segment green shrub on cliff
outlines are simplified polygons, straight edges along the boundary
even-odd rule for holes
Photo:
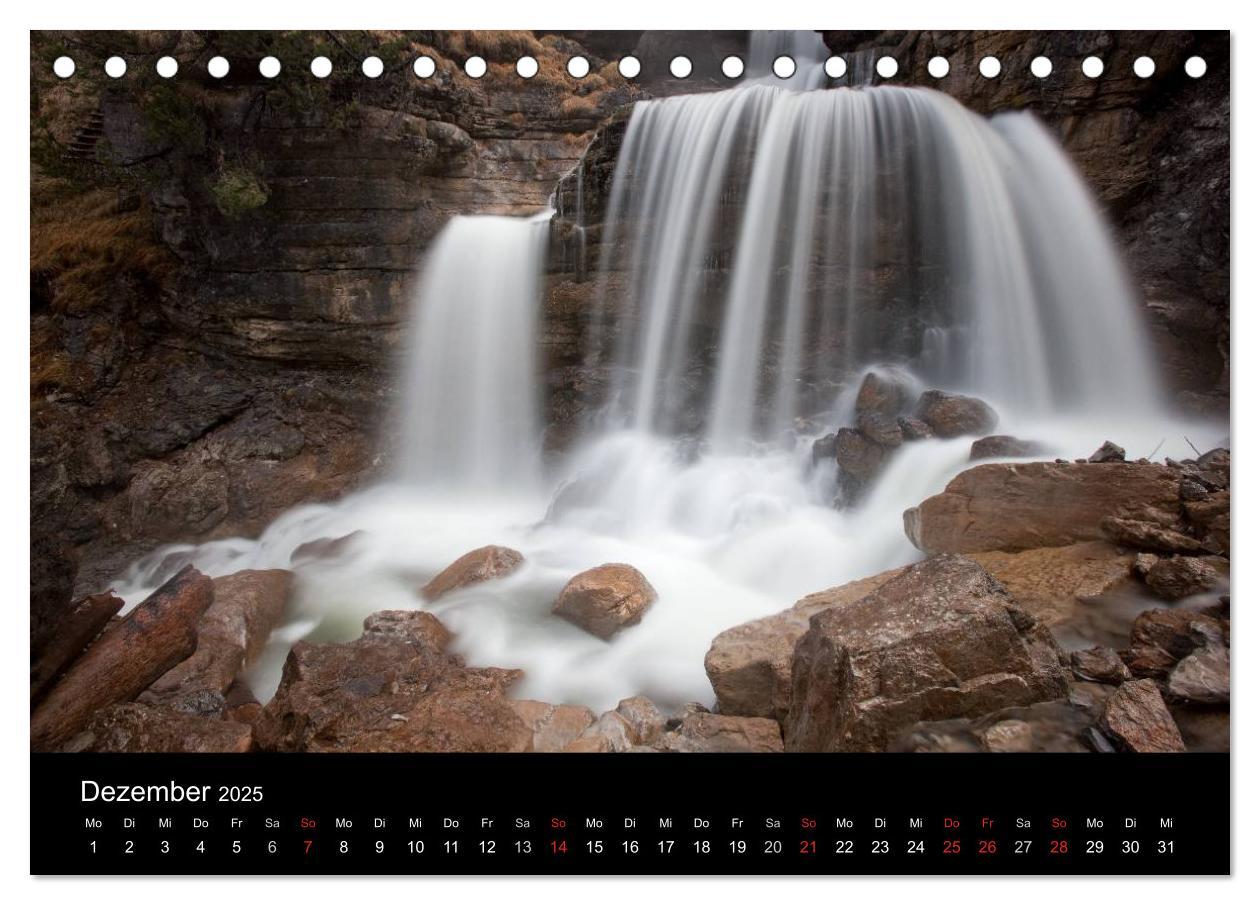
[[[228,218],[235,219],[263,206],[269,198],[270,190],[260,175],[246,165],[224,165],[209,188],[218,210]]]

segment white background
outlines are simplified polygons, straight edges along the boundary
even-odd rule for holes
[[[579,3],[494,0],[443,2],[380,0],[346,6],[289,0],[189,2],[52,0],[42,3],[9,0],[0,37],[0,92],[3,97],[3,240],[5,291],[0,297],[0,488],[0,581],[4,671],[0,691],[5,710],[0,737],[0,854],[5,900],[89,905],[129,899],[172,901],[182,905],[269,900],[346,905],[357,896],[392,902],[580,902],[584,905],[690,900],[779,904],[785,896],[802,903],[911,899],[928,903],[1018,900],[1019,905],[1097,901],[1198,904],[1256,899],[1260,874],[1260,817],[1256,805],[1256,717],[1252,704],[1260,645],[1252,633],[1260,603],[1254,591],[1256,569],[1247,556],[1256,541],[1256,362],[1247,353],[1254,348],[1260,213],[1255,71],[1248,54],[1260,52],[1254,19],[1243,2],[1152,3],[1129,0],[1056,0],[1045,5],[1019,0],[941,3],[924,0],[770,3],[702,3],[695,0],[585,0]],[[1234,530],[1233,593],[1236,655],[1233,659],[1233,880],[1025,878],[1021,879],[787,878],[584,879],[362,878],[30,879],[29,808],[39,808],[39,789],[29,790],[28,724],[29,446],[29,316],[27,307],[29,247],[29,29],[173,29],[186,27],[281,29],[322,28],[732,29],[761,28],[928,29],[1232,29],[1232,158],[1244,164],[1232,173],[1234,250],[1233,369]],[[775,781],[791,787],[787,761]],[[608,792],[622,793],[616,774],[608,776]]]

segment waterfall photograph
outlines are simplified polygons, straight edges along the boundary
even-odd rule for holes
[[[31,751],[42,753],[1116,753],[1227,752],[1230,747],[1230,46],[1226,32],[828,31],[31,31],[30,407]]]

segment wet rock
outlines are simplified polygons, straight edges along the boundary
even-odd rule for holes
[[[1102,542],[1097,541],[1025,550],[1015,553],[992,551],[965,554],[999,580],[1021,608],[1048,626],[1068,623],[1079,614],[1081,605],[1137,585],[1130,576],[1134,555]]]
[[[333,538],[320,538],[300,544],[293,551],[290,556],[290,564],[297,565],[313,562],[337,560],[342,557],[367,535],[365,531],[357,530],[348,534]]]
[[[855,402],[855,413],[859,418],[864,415],[879,415],[894,418],[909,405],[911,390],[909,382],[893,373],[870,371],[864,377]]]
[[[950,481],[945,490],[905,513],[905,529],[912,542],[924,552],[977,552],[991,550],[1015,551],[1108,539],[1101,522],[1109,518],[1139,518],[1171,528],[1180,523],[1179,472],[1167,466],[1112,463],[1095,465],[1068,463],[1036,462],[980,464],[963,472]]]
[[[1202,548],[1208,552],[1228,556],[1230,552],[1230,490],[1212,492],[1205,500],[1185,501],[1183,508],[1186,519],[1196,537],[1201,539]]]
[[[1151,609],[1138,615],[1131,629],[1129,649],[1119,653],[1135,676],[1163,679],[1179,661],[1200,649],[1210,647],[1228,647],[1230,634],[1228,622],[1208,614],[1186,609]]]
[[[858,429],[864,436],[883,447],[890,449],[900,446],[904,439],[901,427],[894,416],[871,412],[860,415],[858,419]]]
[[[1084,680],[1107,684],[1118,685],[1132,678],[1131,672],[1114,649],[1101,646],[1097,646],[1086,650],[1076,651],[1071,654],[1071,664],[1073,673]]]
[[[971,447],[969,459],[973,461],[995,458],[1018,458],[1039,455],[1044,451],[1044,446],[1034,441],[1023,440],[1009,435],[992,435],[975,440]]]
[[[363,635],[353,642],[316,644],[299,641],[290,652],[276,693],[254,728],[259,749],[278,751],[411,752],[499,752],[531,750],[534,735],[507,698],[507,689],[523,675],[519,670],[465,667],[459,658],[443,651],[450,634],[432,614],[415,611],[383,611],[365,619]]]
[[[581,733],[580,740],[599,739],[602,750],[621,752],[635,746],[633,730],[628,721],[620,714],[614,711],[607,711],[599,716],[596,720]]]
[[[1111,441],[1105,441],[1101,447],[1088,457],[1088,463],[1099,463],[1124,462],[1126,457],[1126,451],[1121,447]]]
[[[796,643],[808,629],[810,617],[827,609],[845,606],[863,598],[906,569],[898,568],[805,597],[788,610],[727,629],[715,638],[705,658],[705,668],[716,695],[718,712],[729,715],[771,718],[781,722],[787,717],[791,684],[792,658]]]
[[[224,695],[242,670],[260,654],[275,626],[279,623],[288,602],[293,574],[286,570],[270,570],[246,570],[213,580],[213,602],[200,619],[197,628],[197,647],[193,655],[160,677],[138,699],[144,703],[197,713],[221,712],[225,702]]]
[[[915,417],[904,416],[897,419],[898,424],[902,431],[903,439],[907,442],[928,439],[933,436],[931,427],[925,422]]]
[[[244,723],[190,715],[165,708],[136,703],[113,705],[99,712],[80,733],[70,740],[63,750],[70,752],[151,753],[244,753],[252,749],[252,728]]]
[[[1140,679],[1124,683],[1107,701],[1099,724],[1104,733],[1123,750],[1141,753],[1172,753],[1184,751],[1185,745],[1176,724],[1163,701],[1158,684],[1150,679]]]
[[[523,555],[517,551],[503,546],[489,545],[464,554],[444,569],[421,589],[421,593],[428,601],[434,601],[448,593],[471,585],[506,576],[520,567],[524,561]]]
[[[836,455],[836,434],[832,433],[815,440],[812,446],[812,460],[815,465],[835,459]]]
[[[1139,578],[1145,579],[1150,570],[1161,560],[1157,554],[1149,553],[1139,553],[1134,557],[1133,574]]]
[[[1110,516],[1102,519],[1099,525],[1104,536],[1113,543],[1136,550],[1153,551],[1164,553],[1198,553],[1204,551],[1201,542],[1174,527],[1147,520],[1115,517]]]
[[[1020,707],[1012,707],[974,718],[918,722],[904,728],[889,745],[889,751],[919,753],[1023,753],[1034,752],[1081,753],[1092,749],[1085,736],[1096,716],[1062,699]]]
[[[1170,699],[1199,704],[1215,704],[1228,703],[1230,699],[1230,649],[1224,645],[1214,644],[1193,652],[1181,660],[1168,675],[1167,692]]]
[[[657,598],[656,591],[642,574],[632,566],[619,563],[608,563],[575,575],[561,591],[552,611],[590,633],[608,641],[621,629],[638,624],[646,611]]]
[[[853,503],[859,501],[882,469],[888,454],[887,449],[868,437],[860,431],[852,428],[841,428],[836,434],[836,459],[838,467],[838,481],[846,502]]]
[[[1209,591],[1218,585],[1228,573],[1228,560],[1214,557],[1191,557],[1176,555],[1159,560],[1150,566],[1145,576],[1146,585],[1158,596],[1166,600],[1174,600]]]
[[[898,731],[915,721],[967,717],[1063,696],[1068,689],[1058,646],[1045,628],[1019,609],[1003,588],[976,563],[962,556],[942,555],[917,563],[856,603],[815,614],[794,652],[789,710],[785,725],[785,747],[795,751],[882,751]]]
[[[514,700],[509,703],[517,715],[533,734],[531,750],[538,752],[560,752],[580,737],[587,728],[595,722],[595,714],[588,708],[576,705],[553,705],[538,701]]]
[[[982,435],[991,433],[998,423],[997,413],[986,403],[978,398],[936,390],[928,390],[921,395],[916,406],[915,417],[928,424],[936,436],[947,439],[968,435]]]
[[[612,753],[614,750],[607,738],[602,736],[588,736],[584,735],[570,743],[562,750],[566,753]]]
[[[663,736],[654,747],[658,750],[673,752],[747,752],[776,753],[785,750],[779,724],[771,719],[742,717],[705,713],[692,713],[684,717],[677,728]]]
[[[635,745],[649,745],[656,741],[665,730],[666,718],[651,700],[641,695],[621,700],[614,711],[627,723],[629,737]]]

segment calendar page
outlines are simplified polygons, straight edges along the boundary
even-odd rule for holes
[[[1230,872],[1230,34],[1186,31],[33,31],[30,33],[30,726],[33,874],[1221,874]]]

